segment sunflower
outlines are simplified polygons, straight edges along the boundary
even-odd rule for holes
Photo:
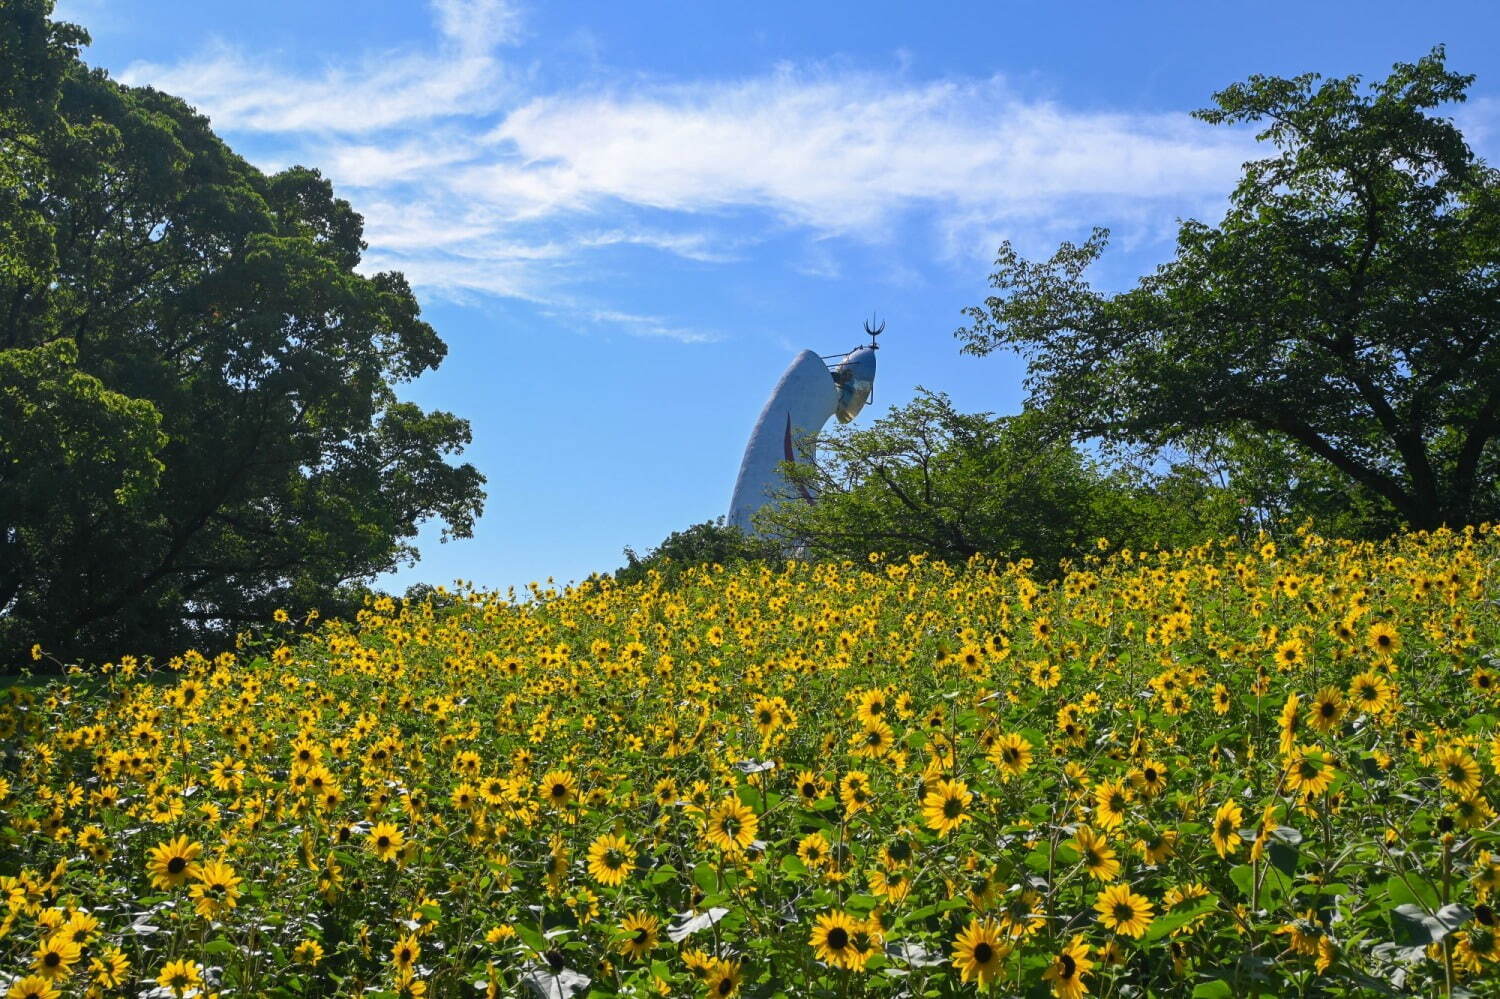
[[[1095,789],[1095,798],[1094,819],[1097,825],[1106,831],[1114,829],[1123,823],[1126,809],[1131,801],[1131,795],[1120,781],[1116,780],[1101,781]]]
[[[829,789],[826,781],[810,771],[803,771],[796,777],[796,786],[798,797],[804,807],[810,807],[827,794]]]
[[[1319,690],[1314,696],[1308,715],[1308,723],[1321,733],[1327,733],[1337,726],[1342,719],[1345,712],[1345,703],[1342,692],[1336,687],[1328,686]]]
[[[1483,926],[1478,926],[1456,934],[1457,942],[1454,953],[1457,963],[1470,972],[1479,973],[1483,971],[1484,963],[1500,960],[1500,940],[1493,929]]]
[[[81,947],[86,946],[98,933],[100,925],[99,920],[91,914],[84,912],[73,912],[60,930],[69,939]]]
[[[130,961],[118,947],[111,946],[106,948],[97,956],[91,959],[89,969],[93,977],[93,984],[102,988],[111,988],[123,985],[130,971]]]
[[[1222,683],[1216,683],[1212,692],[1212,703],[1215,714],[1222,715],[1227,714],[1232,704],[1232,697],[1226,685]]]
[[[151,874],[153,887],[164,890],[180,887],[196,874],[198,867],[196,860],[203,850],[202,844],[189,841],[186,836],[179,836],[173,840],[148,849],[149,860],[148,869]]]
[[[1377,715],[1383,712],[1391,702],[1393,692],[1390,683],[1384,675],[1371,670],[1359,674],[1350,681],[1349,699],[1359,711],[1372,715]]]
[[[1275,655],[1275,660],[1279,669],[1286,670],[1306,662],[1306,649],[1305,644],[1301,639],[1293,638],[1282,642],[1278,645]]]
[[[1302,745],[1288,755],[1285,772],[1285,783],[1290,790],[1300,795],[1311,796],[1322,794],[1331,784],[1336,772],[1332,764],[1318,746]]]
[[[1053,994],[1061,999],[1079,999],[1088,992],[1083,976],[1095,965],[1089,957],[1089,947],[1082,934],[1077,934],[1062,950],[1043,974],[1043,980],[1051,982]]]
[[[1136,842],[1135,847],[1147,864],[1159,865],[1174,854],[1177,840],[1177,832],[1174,828],[1152,832]]]
[[[576,778],[569,772],[556,770],[547,772],[540,781],[538,787],[538,795],[544,803],[560,809],[575,801],[579,793]]]
[[[409,933],[396,941],[391,950],[393,962],[398,970],[409,970],[414,968],[421,952],[420,943],[415,933]]]
[[[878,758],[889,752],[895,741],[895,736],[891,726],[879,718],[874,718],[864,722],[862,730],[850,737],[851,749],[855,755],[868,758]]]
[[[16,979],[10,986],[6,994],[6,999],[61,999],[62,993],[55,989],[47,978],[37,975],[31,975]]]
[[[589,874],[604,887],[615,887],[622,884],[635,861],[635,851],[623,836],[612,834],[604,834],[595,839],[588,850],[587,863]]]
[[[963,780],[941,779],[925,794],[922,803],[923,815],[928,827],[942,835],[948,835],[970,818],[966,810],[974,797]]]
[[[369,831],[367,841],[368,848],[382,861],[395,861],[404,845],[404,836],[400,829],[390,823],[376,823]]]
[[[834,911],[817,916],[808,941],[818,959],[836,967],[847,968],[853,957],[852,941],[854,933],[860,928],[860,922],[844,912]]]
[[[1212,842],[1219,856],[1224,858],[1236,852],[1241,844],[1239,829],[1243,822],[1243,811],[1235,802],[1225,802],[1216,810],[1211,833]]]
[[[861,771],[851,771],[842,779],[840,787],[840,797],[845,807],[846,813],[851,816],[867,807],[874,798],[869,785],[869,775]]]
[[[1366,641],[1368,648],[1378,656],[1382,658],[1392,656],[1401,649],[1402,643],[1400,636],[1395,627],[1388,622],[1380,621],[1371,624],[1366,633]]]
[[[897,868],[911,866],[916,854],[915,847],[907,829],[903,828],[889,841],[880,848],[880,859],[889,868]]]
[[[868,882],[871,893],[894,903],[899,903],[905,899],[910,892],[912,885],[912,875],[903,868],[884,870],[877,868],[868,873]]]
[[[78,944],[74,942],[64,933],[55,933],[43,941],[34,953],[32,967],[37,974],[46,979],[53,980],[66,977],[71,973],[72,967],[80,958],[81,950]]]
[[[971,920],[955,940],[951,957],[953,965],[961,972],[961,981],[965,983],[973,981],[983,988],[999,975],[1002,963],[1011,951],[1011,946],[1002,939],[1002,935],[994,920],[977,918]]]
[[[776,703],[772,699],[765,697],[760,697],[755,702],[752,711],[757,730],[763,738],[770,736],[779,725],[779,714]]]
[[[814,869],[820,868],[828,861],[830,853],[830,844],[821,832],[814,832],[801,839],[797,847],[797,856],[808,867]]]
[[[889,706],[889,694],[884,688],[874,688],[852,696],[857,696],[858,702],[856,710],[856,717],[863,723],[881,719],[887,715]]]
[[[1047,661],[1038,661],[1031,664],[1030,674],[1033,685],[1042,690],[1050,690],[1056,687],[1060,681],[1060,676],[1057,666]]]
[[[625,917],[620,926],[621,936],[617,944],[618,952],[632,960],[640,960],[657,946],[660,938],[660,920],[652,914],[642,911],[637,911]]]
[[[1459,797],[1452,807],[1453,818],[1461,829],[1472,829],[1488,825],[1494,819],[1496,814],[1486,799],[1481,795]]]
[[[1435,763],[1441,785],[1446,789],[1462,797],[1471,796],[1479,790],[1481,783],[1479,766],[1475,759],[1461,749],[1454,747],[1447,747],[1437,751]]]
[[[662,808],[666,808],[676,803],[680,796],[677,782],[671,778],[663,778],[654,785],[652,796],[655,803]]]
[[[239,885],[243,879],[238,877],[231,866],[221,861],[211,861],[200,866],[195,876],[197,880],[190,888],[190,895],[195,901],[195,909],[202,918],[209,920],[218,918],[237,906],[237,900],[240,895]]]
[[[293,950],[293,959],[299,964],[305,967],[316,967],[324,955],[324,949],[318,941],[308,938],[300,942]]]
[[[156,981],[159,986],[170,991],[176,996],[180,997],[186,994],[190,989],[200,991],[204,983],[201,964],[185,959],[179,959],[167,963],[159,974]]]
[[[1146,798],[1154,798],[1166,789],[1168,776],[1167,768],[1155,759],[1146,759],[1130,774],[1131,784]]]
[[[1297,918],[1278,927],[1273,933],[1287,936],[1290,949],[1296,953],[1306,956],[1315,956],[1318,952],[1320,942],[1325,935],[1325,931],[1314,910],[1308,908]]]
[[[1097,898],[1094,907],[1105,927],[1120,934],[1138,938],[1146,931],[1153,918],[1153,907],[1146,898],[1132,892],[1129,885],[1121,883],[1108,887]]]
[[[1290,693],[1280,713],[1280,733],[1278,750],[1280,754],[1285,755],[1291,752],[1297,744],[1299,731],[1300,707],[1300,698],[1298,694]]]
[[[754,812],[746,806],[737,798],[730,797],[722,800],[713,807],[708,817],[706,835],[710,843],[728,854],[736,855],[742,852],[754,841],[758,828],[758,820]]]
[[[707,996],[724,999],[738,993],[742,978],[740,963],[715,958],[707,967],[705,973],[705,984]]]
[[[1084,865],[1089,874],[1097,880],[1107,882],[1115,880],[1119,876],[1120,865],[1115,852],[1108,844],[1106,839],[1095,832],[1088,826],[1079,826],[1075,834],[1074,842]]]
[[[850,971],[863,972],[870,957],[883,951],[884,934],[879,918],[873,915],[862,921],[858,922],[850,938],[849,949],[846,966]]]

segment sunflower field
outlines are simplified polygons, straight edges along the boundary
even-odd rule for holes
[[[9,996],[1037,996],[1500,995],[1500,840],[1493,800],[1500,787],[1500,626],[1495,589],[1500,531],[1484,527],[1355,545],[1303,533],[1247,546],[1230,540],[1165,554],[1101,550],[1056,582],[1038,583],[1027,563],[950,566],[924,560],[692,570],[673,585],[599,582],[507,594],[440,591],[437,604],[374,600],[353,621],[320,621],[312,611],[217,655],[189,652],[151,674],[129,658],[10,688],[0,707],[0,988]]]

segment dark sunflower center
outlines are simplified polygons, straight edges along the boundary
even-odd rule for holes
[[[181,857],[172,857],[167,864],[167,872],[174,875],[181,873],[187,867],[187,862],[185,858]]]
[[[988,964],[993,958],[995,953],[993,947],[987,942],[982,941],[974,946],[973,953],[974,963],[979,964]]]
[[[1115,905],[1113,909],[1113,915],[1117,922],[1123,923],[1127,923],[1134,919],[1135,915],[1132,904],[1122,902]]]
[[[729,996],[733,991],[734,987],[734,983],[733,979],[729,977],[724,977],[719,983],[717,989],[718,994],[722,996]]]
[[[1075,959],[1070,954],[1062,954],[1059,959],[1061,969],[1060,980],[1066,981],[1071,979],[1076,972],[1077,968]]]
[[[962,802],[957,797],[949,797],[944,801],[943,808],[943,813],[946,818],[951,819],[956,819],[962,814],[963,808]]]
[[[829,950],[842,950],[849,944],[849,937],[847,931],[841,927],[835,927],[829,931],[827,937],[827,942]]]
[[[1147,767],[1144,771],[1144,776],[1147,783],[1152,784],[1156,783],[1159,775],[1157,770],[1152,767]]]
[[[48,951],[43,958],[43,963],[48,967],[55,967],[61,964],[61,954],[55,951]]]

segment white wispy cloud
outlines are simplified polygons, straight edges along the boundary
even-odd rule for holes
[[[316,75],[298,75],[268,62],[261,54],[247,53],[221,40],[199,55],[175,66],[136,61],[119,74],[125,83],[150,85],[189,98],[212,117],[217,128],[227,131],[279,133],[364,133],[401,126],[421,126],[437,119],[491,113],[513,97],[506,68],[494,49],[514,39],[519,19],[513,6],[501,0],[432,0],[438,44],[433,48],[371,52],[345,65],[332,65]]]
[[[943,253],[962,259],[992,252],[998,239],[1083,227],[1102,217],[1123,220],[1142,238],[1157,238],[1184,209],[1219,204],[1253,149],[1244,131],[1211,129],[1183,115],[1084,112],[1018,94],[1002,78],[917,81],[842,68],[785,66],[746,79],[619,85],[602,92],[528,93],[525,67],[516,68],[521,23],[508,0],[432,0],[433,34],[424,44],[359,57],[304,74],[222,42],[177,65],[132,64],[121,78],[181,94],[210,116],[218,130],[252,139],[263,163],[318,163],[366,217],[369,267],[400,267],[415,284],[449,294],[498,294],[576,308],[585,322],[610,322],[639,335],[703,339],[687,325],[585,301],[576,287],[592,255],[611,247],[637,246],[705,264],[730,264],[774,234],[803,234],[806,248],[784,264],[805,274],[839,275],[838,239],[888,245],[905,225],[923,226]]]

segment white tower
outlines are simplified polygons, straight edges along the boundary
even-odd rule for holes
[[[752,514],[768,504],[782,501],[788,491],[788,484],[779,471],[780,462],[802,460],[807,442],[815,438],[832,415],[844,423],[853,419],[872,396],[876,365],[876,337],[884,328],[883,322],[877,327],[864,326],[872,341],[854,349],[830,366],[823,357],[807,349],[797,355],[780,379],[757,420],[744,454],[729,508],[728,523],[748,533],[754,533]],[[813,496],[802,490],[799,501],[813,502]]]

